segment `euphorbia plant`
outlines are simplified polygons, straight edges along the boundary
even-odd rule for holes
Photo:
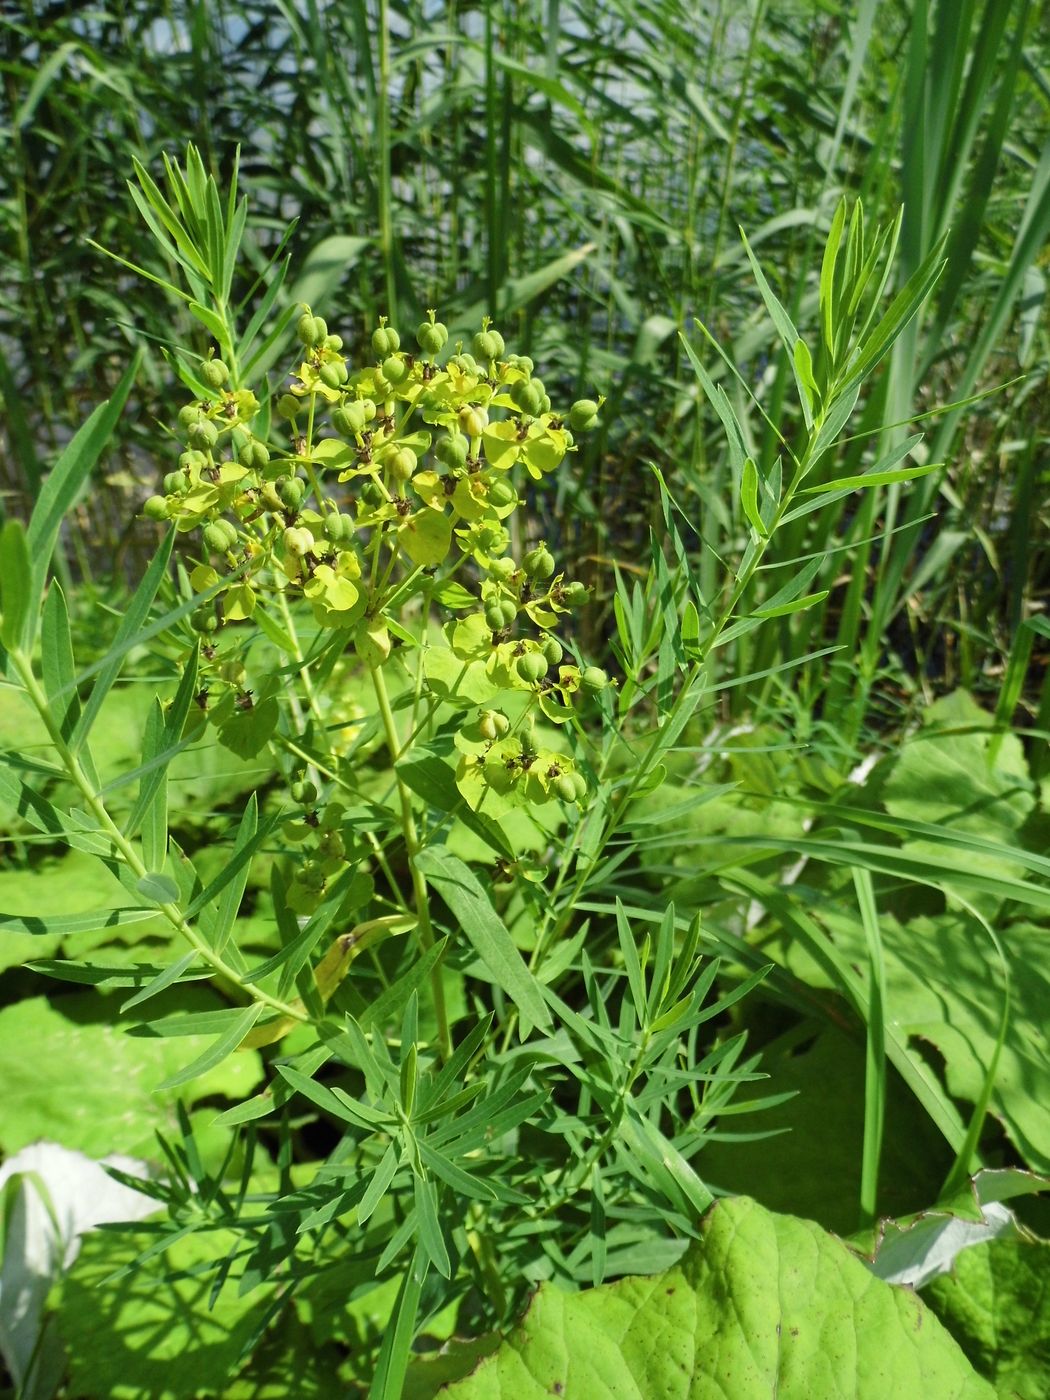
[[[161,1236],[232,1231],[235,1244],[209,1261],[217,1278],[267,1290],[260,1330],[285,1308],[315,1309],[335,1278],[348,1294],[396,1281],[387,1326],[363,1348],[375,1395],[397,1396],[416,1332],[441,1312],[446,1332],[502,1325],[538,1278],[601,1282],[611,1251],[660,1268],[664,1245],[683,1246],[713,1196],[691,1163],[740,1085],[760,1076],[722,1014],[765,975],[760,965],[710,1002],[719,964],[702,959],[699,919],[643,909],[644,937],[607,889],[632,855],[632,822],[666,770],[704,691],[708,657],[732,634],[807,608],[813,569],[803,563],[764,609],[747,613],[747,590],[781,522],[810,512],[803,483],[843,431],[860,386],[929,287],[935,268],[923,268],[880,324],[840,329],[849,289],[867,285],[887,248],[883,235],[866,251],[859,218],[840,257],[844,212],[836,216],[824,269],[824,351],[815,364],[774,298],[797,369],[807,437],[787,465],[750,459],[726,394],[694,363],[727,428],[747,539],[722,599],[699,594],[663,492],[666,531],[684,566],[672,578],[656,540],[647,584],[615,600],[622,689],[572,649],[571,619],[589,598],[530,527],[525,492],[564,462],[603,407],[599,398],[556,411],[530,359],[512,353],[490,319],[454,340],[430,311],[411,337],[382,320],[353,354],[309,306],[280,304],[286,265],[273,261],[258,305],[231,292],[248,211],[219,192],[192,147],[184,169],[168,161],[168,195],[139,167],[133,196],[185,288],[141,268],[183,302],[211,345],[168,350],[186,399],[158,429],[159,484],[141,514],[165,528],[106,655],[77,673],[65,597],[46,572],[63,513],[76,497],[129,393],[136,366],[76,438],[48,479],[27,531],[8,521],[0,545],[5,670],[46,724],[54,762],[8,761],[0,789],[41,834],[98,856],[122,885],[121,904],[95,913],[13,920],[24,931],[61,933],[163,919],[173,938],[156,961],[40,963],[52,975],[129,991],[121,1011],[149,1035],[201,1038],[167,1088],[191,1081],[235,1054],[266,1054],[266,1088],[221,1114],[220,1125],[238,1131],[223,1162],[206,1166],[187,1120],[152,1191],[166,1210]],[[258,789],[221,834],[218,865],[206,841],[186,853],[173,836],[186,816],[168,799],[170,763],[215,743],[258,764]],[[120,672],[145,651],[171,682],[149,709],[136,771],[99,774],[90,733]],[[155,1015],[156,1000],[207,978],[228,1004]],[[899,452],[860,484],[905,481],[925,468],[898,468]],[[291,374],[272,384],[265,370],[295,340]],[[321,1124],[327,1136],[320,1155],[304,1138]]]
[[[199,709],[232,747],[252,751],[283,738],[273,674],[260,688],[248,687],[251,648],[261,634],[298,671],[307,732],[284,746],[290,796],[304,811],[283,829],[302,851],[287,898],[293,911],[310,914],[366,848],[343,818],[342,795],[355,789],[350,765],[333,752],[325,685],[344,674],[348,651],[367,675],[395,780],[412,894],[392,879],[388,893],[415,923],[424,951],[434,942],[409,779],[398,768],[420,738],[451,732],[457,753],[456,784],[465,804],[483,820],[497,850],[509,855],[494,821],[517,805],[580,804],[588,783],[574,756],[555,736],[608,681],[602,669],[579,664],[556,635],[560,621],[587,602],[588,589],[558,571],[551,551],[542,540],[513,557],[507,525],[522,505],[514,469],[539,480],[573,450],[573,434],[595,423],[600,404],[584,399],[557,415],[529,357],[511,354],[487,317],[465,351],[460,343],[447,355],[448,331],[431,310],[405,349],[398,330],[381,318],[363,366],[349,364],[342,339],[306,306],[296,318],[300,355],[286,385],[265,408],[245,380],[229,337],[219,353],[181,366],[194,399],[180,410],[173,433],[185,446],[143,514],[170,523],[182,537],[190,588],[207,598],[187,620],[203,642],[190,647]],[[431,974],[441,1051],[451,1053],[440,970]],[[299,634],[304,602],[314,623],[310,657],[303,654]],[[272,702],[262,723],[256,713],[260,699]]]

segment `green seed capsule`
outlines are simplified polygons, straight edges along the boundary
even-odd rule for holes
[[[301,557],[307,554],[314,548],[315,542],[312,532],[304,527],[288,527],[283,534],[283,542],[285,550],[294,557]]]
[[[189,450],[181,454],[178,459],[180,468],[188,473],[198,473],[208,466],[208,460],[205,454],[197,450]]]
[[[364,401],[350,401],[333,410],[331,416],[331,421],[337,432],[347,437],[354,436],[363,431],[368,420]]]
[[[500,582],[508,582],[517,571],[517,566],[511,558],[501,558],[492,561],[489,567],[489,576]]]
[[[480,715],[478,723],[478,729],[482,737],[489,741],[494,741],[498,736],[498,731],[495,719],[495,714],[491,711],[485,711]]]
[[[142,513],[146,518],[156,521],[168,520],[170,513],[169,504],[165,497],[160,495],[155,495],[147,499],[143,506]]]
[[[576,788],[572,775],[562,774],[554,780],[553,787],[556,794],[560,799],[566,802],[575,802],[577,798]]]
[[[300,340],[304,345],[311,348],[323,344],[328,334],[327,326],[323,318],[306,313],[299,319],[297,326],[297,333]]]
[[[496,508],[502,508],[511,505],[517,501],[517,493],[509,481],[503,477],[490,480],[487,493],[489,503]]]
[[[560,643],[555,637],[548,635],[541,643],[541,650],[549,665],[553,666],[559,664],[563,658],[564,651]]]
[[[504,625],[502,610],[498,601],[494,600],[487,605],[484,613],[486,622],[492,632],[497,632],[501,631]]]
[[[307,779],[299,779],[291,784],[289,791],[293,801],[305,806],[309,806],[316,802],[318,795],[318,791],[314,783]]]
[[[604,670],[595,666],[589,666],[582,672],[580,680],[581,688],[588,693],[596,694],[605,689],[608,684],[608,678]]]
[[[458,369],[464,374],[478,378],[482,377],[483,371],[473,356],[465,352],[451,356],[448,363]]]
[[[408,377],[409,371],[408,366],[403,356],[395,354],[386,357],[383,361],[381,367],[384,378],[391,384],[396,386],[400,384]]]
[[[479,405],[468,405],[461,408],[458,415],[459,425],[463,432],[469,438],[477,438],[481,436],[488,424],[488,414],[486,409]]]
[[[374,353],[380,358],[388,356],[398,350],[400,345],[400,338],[398,333],[392,326],[381,326],[374,331],[371,338],[371,342]]]
[[[582,774],[578,771],[574,771],[571,775],[575,790],[576,800],[582,800],[586,795],[588,790],[586,780]]]
[[[424,354],[435,355],[443,348],[448,339],[447,327],[439,322],[424,321],[417,329],[416,334],[417,343]]]
[[[572,581],[565,584],[562,589],[563,600],[566,605],[572,607],[580,606],[586,603],[590,596],[590,591],[582,582]]]
[[[537,683],[545,674],[548,668],[546,659],[538,652],[529,652],[517,659],[515,670],[521,679],[531,684]]]
[[[503,353],[505,347],[502,336],[497,332],[490,330],[476,334],[473,339],[472,346],[475,355],[480,359],[487,362],[491,362],[498,359]]]
[[[242,445],[238,453],[239,463],[249,469],[260,471],[264,469],[270,460],[270,454],[266,444],[255,438],[251,438]]]
[[[342,860],[346,850],[344,838],[338,830],[331,830],[324,833],[318,843],[318,853],[325,860]]]
[[[569,424],[574,431],[583,432],[595,426],[599,409],[597,402],[587,399],[580,399],[573,404],[569,414]]]
[[[206,418],[200,417],[190,425],[187,433],[188,439],[192,446],[200,450],[208,450],[216,444],[219,434],[216,425]]]
[[[334,544],[349,542],[353,538],[355,531],[355,522],[352,516],[341,514],[332,514],[327,517],[324,523],[325,536]]]
[[[164,491],[169,494],[182,494],[189,488],[189,476],[183,469],[165,474],[163,481]]]
[[[219,624],[213,608],[209,606],[196,609],[190,616],[190,625],[193,630],[202,634],[215,632],[218,628]]]
[[[347,380],[347,370],[344,362],[340,360],[324,361],[318,370],[319,376],[324,384],[331,389],[337,389]]]
[[[338,352],[342,350],[344,343],[343,338],[337,334],[330,334],[325,337],[322,348]]]
[[[526,574],[533,579],[541,580],[551,577],[555,570],[555,560],[545,544],[541,543],[523,555],[522,566]]]
[[[278,485],[278,492],[282,505],[289,510],[297,510],[301,504],[306,494],[306,484],[301,478],[291,477],[281,481]]]
[[[469,454],[469,443],[466,437],[457,432],[452,432],[447,436],[440,439],[436,445],[434,451],[438,460],[451,469],[459,469],[463,467]]]
[[[370,506],[375,507],[381,506],[385,502],[386,498],[382,488],[376,480],[370,478],[362,487],[360,491],[361,499]]]
[[[199,404],[192,404],[185,406],[179,410],[178,417],[178,422],[183,429],[187,429],[201,417],[201,410]]]
[[[280,417],[290,421],[296,417],[301,407],[301,401],[292,394],[284,394],[277,400],[276,411]]]
[[[229,548],[229,540],[227,532],[221,522],[213,522],[206,525],[203,530],[203,542],[211,553],[226,553]]]
[[[409,448],[401,448],[392,455],[388,462],[388,470],[390,475],[395,481],[403,483],[411,479],[417,465],[417,459],[415,453]]]
[[[201,369],[201,375],[205,382],[213,389],[217,390],[222,388],[227,382],[229,378],[229,371],[227,365],[219,358],[202,362]]]
[[[230,521],[224,519],[220,519],[214,523],[225,533],[227,544],[227,549],[231,550],[235,548],[239,541],[239,533],[236,526]]]

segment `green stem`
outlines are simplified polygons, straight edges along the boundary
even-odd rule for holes
[[[412,883],[420,944],[425,951],[434,945],[434,937],[429,905],[429,894],[425,880],[416,863],[421,847],[413,813],[410,792],[397,772],[397,762],[401,752],[401,745],[384,677],[380,665],[370,665],[369,669],[398,791],[401,810],[401,822]],[[442,976],[440,966],[431,970],[430,979],[437,1024],[439,1049],[443,1060],[447,1060],[452,1052]]]
[[[80,793],[87,807],[127,866],[140,881],[149,873],[139,854],[114,822],[75,754],[68,745],[52,713],[46,694],[35,676],[30,659],[22,651],[13,651],[10,658],[30,700],[47,729],[52,745],[68,775]],[[175,901],[158,905],[159,911],[190,944],[198,955],[220,976],[240,987],[256,1001],[288,1018],[308,1024],[311,1019],[306,1012],[266,992],[250,981],[245,981],[238,971],[211,949],[193,928]]]

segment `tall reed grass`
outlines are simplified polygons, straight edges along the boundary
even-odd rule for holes
[[[2,482],[13,503],[35,495],[42,461],[119,376],[132,345],[148,346],[141,405],[83,519],[87,533],[68,537],[66,570],[96,572],[130,541],[129,510],[154,483],[164,451],[151,422],[155,390],[165,379],[163,294],[113,267],[104,282],[94,239],[165,274],[125,216],[124,176],[132,155],[148,165],[192,135],[215,171],[228,171],[239,145],[243,187],[267,216],[250,250],[260,271],[295,219],[288,245],[302,271],[279,299],[355,305],[351,340],[384,311],[410,318],[436,304],[454,331],[490,311],[558,371],[567,392],[604,391],[616,433],[590,444],[542,507],[552,534],[570,517],[580,529],[562,541],[612,601],[612,566],[639,571],[660,516],[648,463],[658,462],[691,521],[702,585],[711,591],[747,529],[729,486],[718,421],[698,393],[677,331],[695,340],[697,319],[707,323],[750,382],[724,384],[751,439],[760,445],[784,410],[791,372],[748,276],[737,225],[780,272],[779,298],[803,322],[816,304],[811,265],[841,192],[861,195],[870,221],[885,223],[903,201],[900,276],[905,279],[942,240],[945,267],[934,302],[903,339],[867,402],[845,471],[857,471],[905,439],[913,403],[933,414],[928,450],[944,471],[856,502],[847,494],[789,528],[766,573],[770,595],[787,560],[822,553],[813,585],[830,590],[822,606],[724,650],[726,672],[747,673],[834,642],[860,666],[810,665],[797,683],[808,704],[844,716],[849,750],[890,675],[903,690],[990,684],[1049,582],[1037,444],[1047,431],[1044,245],[1050,232],[1050,127],[1044,71],[1048,40],[1031,0],[862,0],[854,7],[717,0],[526,0],[420,5],[386,0],[290,4],[123,0],[101,12],[34,8],[3,21],[5,187],[0,207],[7,272],[0,293],[0,387],[7,407]],[[963,416],[950,406],[1007,383]],[[191,343],[204,333],[187,315],[177,334]],[[1034,671],[1022,689],[1037,707]]]

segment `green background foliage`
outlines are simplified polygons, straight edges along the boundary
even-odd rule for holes
[[[69,1395],[315,1394],[498,1395],[557,1378],[585,1398],[600,1358],[610,1388],[663,1383],[651,1344],[657,1311],[682,1395],[717,1371],[723,1394],[1045,1393],[1046,1201],[1017,1201],[1014,1234],[963,1251],[916,1299],[878,1280],[836,1240],[933,1207],[971,1219],[967,1180],[981,1166],[1050,1172],[1047,941],[1050,926],[1046,255],[1050,216],[1047,30],[1031,0],[858,0],[857,4],[509,0],[312,4],[122,1],[103,10],[40,5],[0,19],[0,398],[0,660],[0,1154],[45,1137],[96,1156],[124,1150],[150,1162],[159,1215],[133,1233],[93,1232],[49,1308],[69,1353]],[[490,316],[560,404],[603,398],[596,425],[552,473],[511,469],[522,506],[508,523],[514,559],[543,541],[592,598],[563,621],[570,661],[603,665],[617,684],[573,709],[547,697],[537,740],[587,784],[580,805],[505,803],[481,778],[478,707],[494,701],[475,561],[420,595],[394,591],[389,623],[347,649],[324,625],[365,582],[314,578],[315,609],[233,580],[219,631],[190,633],[212,557],[141,510],[178,464],[177,408],[203,395],[202,361],[216,346],[262,405],[252,431],[272,446],[302,303],[326,319],[365,384],[380,315],[409,331],[434,306],[456,345]],[[191,141],[192,210],[238,185],[244,197],[176,237],[148,185]],[[421,509],[400,533],[409,561],[439,570],[453,544],[445,515]],[[293,791],[306,777],[320,789],[318,827]],[[515,433],[506,417],[484,442],[489,466]],[[370,930],[341,962],[336,936]]]

